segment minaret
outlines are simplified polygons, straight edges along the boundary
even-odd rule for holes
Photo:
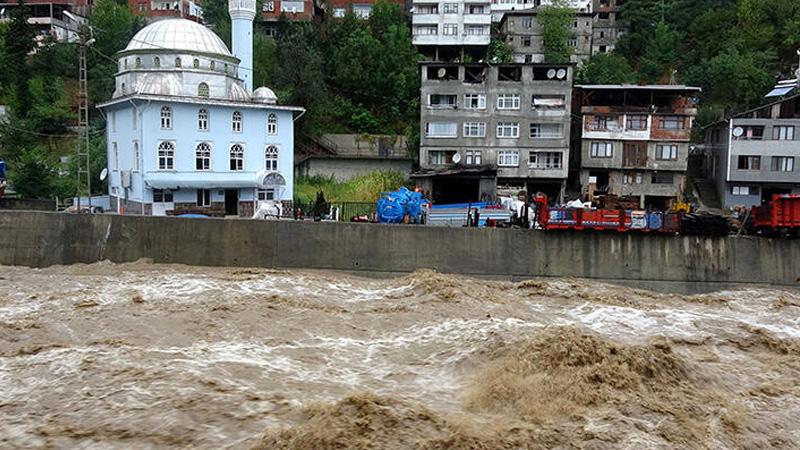
[[[239,76],[244,82],[245,87],[248,92],[252,92],[253,88],[252,84],[253,72],[253,23],[256,13],[256,0],[229,0],[229,11],[232,21],[232,50],[234,55],[241,61],[239,67]]]

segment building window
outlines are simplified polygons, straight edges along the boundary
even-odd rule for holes
[[[208,110],[204,109],[200,109],[198,112],[198,131],[208,131],[209,127],[209,114]]]
[[[211,191],[207,189],[199,189],[196,191],[197,195],[197,199],[196,204],[200,207],[207,207],[211,206]]]
[[[757,187],[743,186],[732,186],[731,191],[732,195],[737,196],[759,195],[759,191]]]
[[[194,69],[198,69],[200,68],[200,64],[199,59],[195,59],[197,58],[193,59],[193,67]]]
[[[764,126],[745,126],[743,127],[738,127],[734,128],[734,140],[762,140],[764,137]]]
[[[773,140],[794,140],[794,136],[795,126],[774,126],[773,129]]]
[[[532,28],[533,24],[533,18],[530,16],[524,16],[526,17],[522,17],[522,24],[523,28]]]
[[[181,68],[182,66],[182,62],[181,58],[177,57],[179,58],[175,58],[174,65],[177,68]]]
[[[647,164],[647,142],[625,142],[623,145],[623,167],[645,167]]]
[[[172,129],[172,112],[171,108],[167,106],[163,106],[160,111],[161,123],[161,129]]]
[[[344,17],[346,13],[346,12],[345,8],[334,8],[333,11],[333,17],[340,18]]]
[[[598,131],[617,131],[620,129],[619,122],[619,118],[616,116],[608,116],[598,115],[594,117],[592,125],[592,129]]]
[[[210,94],[209,84],[202,82],[198,85],[198,96],[208,98]]]
[[[682,116],[659,116],[658,121],[659,127],[660,129],[675,130],[682,130],[686,128],[686,118]]]
[[[140,154],[140,150],[138,141],[134,141],[132,146],[133,148],[133,154],[132,171],[139,171],[140,163],[139,165]]]
[[[242,132],[242,113],[239,111],[234,111],[232,114],[232,131],[235,132]]]
[[[174,170],[175,145],[173,142],[168,141],[164,141],[159,144],[158,151],[158,164],[159,170]]]
[[[518,151],[514,150],[502,150],[498,152],[497,165],[505,167],[517,167],[519,164],[519,155]]]
[[[270,113],[268,116],[267,123],[267,133],[270,135],[276,135],[277,133],[277,117],[274,113]]]
[[[214,69],[215,71],[216,64],[215,66],[215,61],[211,61],[209,64],[209,69],[213,71]]]
[[[480,138],[485,137],[486,131],[486,122],[465,122],[463,125],[463,137],[469,137]]]
[[[153,64],[155,68],[160,68],[161,66],[160,58],[158,57],[154,57],[153,62]]]
[[[629,130],[647,130],[647,115],[628,115],[627,117],[626,128]]]
[[[122,95],[126,95],[126,85],[125,83],[121,83],[121,91]]]
[[[438,25],[421,25],[414,28],[414,35],[438,35]]]
[[[497,100],[497,109],[504,110],[516,110],[520,109],[520,98],[519,94],[499,94]]]
[[[591,142],[591,157],[596,158],[611,158],[613,155],[613,142]]]
[[[472,36],[476,36],[485,35],[489,34],[489,27],[477,25],[467,25],[465,28],[466,34]]]
[[[153,203],[173,203],[173,194],[170,190],[154,189],[153,192]]]
[[[456,152],[454,151],[433,150],[428,152],[428,160],[430,165],[446,165],[452,163],[452,159]]]
[[[142,66],[141,59],[140,57],[136,57],[135,60],[135,67],[137,68],[141,68]]]
[[[465,165],[480,165],[482,159],[481,150],[467,150],[465,154]]]
[[[210,170],[211,146],[206,142],[202,142],[197,145],[196,150],[196,170],[204,171],[205,170]]]
[[[426,137],[433,138],[453,138],[457,137],[457,123],[441,122],[428,122],[425,129],[426,131]]]
[[[539,109],[565,109],[566,103],[565,96],[561,95],[532,95],[532,107],[534,110]]]
[[[501,138],[519,138],[519,124],[512,122],[498,122],[496,130],[496,137]]]
[[[271,188],[267,188],[269,189],[257,189],[257,200],[260,201],[268,201],[275,200],[275,190]]]
[[[230,171],[239,171],[243,170],[244,149],[241,144],[232,144],[230,148]]]
[[[431,94],[427,97],[429,102],[428,105],[432,108],[455,109],[457,104],[457,95],[443,94]]]
[[[112,142],[112,170],[116,171],[119,170],[119,157],[118,146],[117,142]]]
[[[653,174],[651,180],[651,184],[666,184],[670,185],[674,184],[674,174],[669,172],[658,172]]]
[[[467,10],[466,9],[465,14],[472,14],[470,15],[479,14],[484,14],[486,13],[486,9],[487,8],[482,5],[464,5]]]
[[[128,62],[127,58],[125,58],[121,61],[123,61],[123,65],[124,69],[127,69],[128,67]]]
[[[656,145],[656,160],[678,160],[678,145]]]
[[[275,4],[274,0],[269,0],[271,1],[265,1],[262,6],[262,11],[265,12],[274,12],[275,10]]]
[[[522,45],[524,47],[530,47],[531,45],[531,37],[527,36],[523,36],[521,39]]]
[[[479,109],[481,110],[486,108],[486,96],[483,94],[464,94],[464,109]]]
[[[562,137],[562,124],[535,123],[531,123],[529,127],[529,137],[532,139],[538,138],[547,139],[554,139]]]
[[[132,111],[131,118],[132,116],[132,129],[135,130],[137,129],[138,125],[138,111],[134,108]]]
[[[533,151],[529,153],[529,168],[543,170],[562,169],[562,152],[535,152]]]
[[[444,3],[444,14],[457,14],[459,10],[459,4],[457,3]]]
[[[271,171],[278,171],[278,149],[275,145],[270,145],[266,147],[265,154],[265,166],[266,170]]]
[[[627,185],[638,184],[643,184],[643,177],[642,173],[625,173],[623,176],[623,184]]]
[[[771,170],[777,172],[794,172],[794,157],[778,156],[773,156],[771,159]]]
[[[456,24],[444,24],[443,27],[443,35],[447,35],[454,36],[457,34],[458,30],[458,25]]]
[[[226,75],[229,71],[229,68],[227,63],[225,63],[223,69],[225,74],[226,72]]]
[[[115,112],[111,112],[111,130],[112,132],[116,132],[116,112],[114,111]]]
[[[738,158],[738,164],[737,166],[738,170],[760,170],[761,157],[756,155],[739,155]]]

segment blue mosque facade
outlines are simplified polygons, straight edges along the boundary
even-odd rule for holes
[[[230,0],[229,7],[232,19],[232,54],[217,35],[200,24],[184,19],[173,19],[158,21],[140,30],[119,55],[115,91],[111,100],[99,106],[107,118],[108,183],[112,209],[122,214],[157,215],[192,213],[249,216],[264,202],[286,202],[292,200],[294,137],[294,122],[303,112],[303,108],[278,105],[275,94],[265,86],[252,90],[252,22],[255,16],[256,0]]]

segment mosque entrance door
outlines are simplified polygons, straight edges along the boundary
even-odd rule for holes
[[[238,206],[239,194],[238,189],[225,189],[225,215],[238,215]]]

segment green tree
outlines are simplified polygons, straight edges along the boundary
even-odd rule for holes
[[[664,83],[669,81],[677,67],[680,37],[676,32],[672,31],[665,22],[659,22],[654,31],[654,34],[648,42],[645,54],[639,59],[639,73],[641,78],[646,81],[651,83],[660,82]]]
[[[28,63],[28,56],[33,50],[35,46],[34,41],[35,31],[28,22],[30,16],[29,10],[24,1],[20,0],[17,7],[10,12],[10,24],[5,30],[3,40],[5,44],[5,52],[3,56],[3,70],[5,74],[3,78],[9,81],[12,97],[7,100],[13,114],[18,118],[22,119],[27,117],[32,105],[28,84],[30,77],[30,71]]]
[[[118,67],[118,63],[114,57],[116,53],[124,49],[134,35],[144,24],[143,18],[135,17],[126,4],[121,4],[113,0],[97,0],[94,5],[93,12],[90,18],[90,24],[94,30],[95,42],[88,58],[88,74],[92,99],[96,101],[103,101],[109,99],[113,93],[115,84],[114,77]],[[73,58],[77,58],[77,50]]]
[[[550,5],[540,8],[537,16],[537,20],[542,29],[542,35],[545,61],[549,63],[566,63],[570,62],[570,57],[574,51],[573,47],[569,45],[569,41],[574,35],[572,28],[575,18],[575,10],[568,5],[564,0],[554,0]]]
[[[36,146],[32,148],[23,150],[10,168],[9,179],[10,186],[23,198],[51,198],[54,191],[54,183],[58,176],[57,169],[50,152],[47,148]]]
[[[492,38],[488,50],[488,59],[495,63],[509,63],[513,61],[513,50],[510,45],[503,40],[502,39]]]
[[[586,84],[613,84],[634,83],[636,80],[636,73],[624,57],[615,53],[602,53],[594,56],[580,68],[576,78],[579,83]]]

